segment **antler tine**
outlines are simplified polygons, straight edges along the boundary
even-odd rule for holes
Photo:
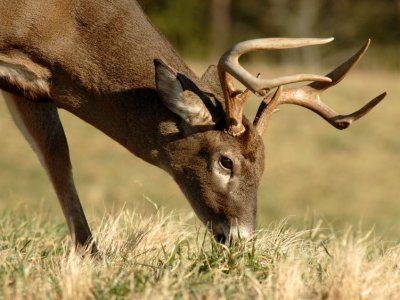
[[[335,112],[336,116],[327,116],[328,118],[323,117],[331,124],[336,128],[339,129],[344,129],[351,125],[351,123],[359,119],[365,115],[371,110],[386,97],[387,94],[388,93],[384,92],[368,102],[368,103],[358,110],[350,114],[346,115],[340,115],[336,113]]]
[[[264,98],[259,107],[254,120],[253,125],[256,129],[256,130],[259,134],[261,136],[267,127],[268,125],[269,119],[271,118],[272,114],[278,110],[277,107],[280,103],[281,95],[282,95],[283,87],[279,86],[276,90],[275,92],[272,96],[270,95]]]
[[[237,136],[244,132],[244,127],[242,123],[242,117],[243,107],[249,96],[249,92],[243,93],[235,89],[232,80],[232,76],[238,80],[249,90],[258,95],[265,95],[269,92],[271,88],[286,84],[303,81],[314,81],[331,82],[330,78],[318,75],[310,74],[300,74],[270,79],[261,79],[252,75],[243,68],[239,63],[239,57],[244,54],[253,51],[261,50],[282,49],[294,48],[315,45],[323,44],[331,42],[334,38],[322,39],[299,39],[277,38],[269,38],[267,39],[258,39],[246,41],[237,44],[227,51],[220,59],[218,66],[218,70],[221,84],[224,94],[226,105],[226,131],[233,136]]]
[[[295,104],[309,109],[315,112],[322,117],[337,129],[345,129],[353,122],[362,117],[366,114],[382,100],[386,95],[386,91],[370,101],[360,109],[348,115],[340,115],[327,105],[321,101],[319,96],[323,91],[339,82],[343,79],[350,69],[354,67],[368,48],[370,40],[353,56],[333,71],[326,76],[332,78],[332,83],[326,83],[314,82],[308,85],[298,88],[294,88],[281,91],[280,90],[278,100],[276,95],[266,97],[261,104],[253,123],[256,128],[257,132],[261,135],[265,130],[268,125],[268,121],[278,105],[283,104]]]
[[[367,51],[371,41],[369,38],[366,43],[350,58],[328,74],[327,73],[326,77],[331,78],[332,82],[319,82],[315,81],[308,85],[318,90],[325,90],[339,83],[346,76],[349,71],[355,67],[357,63],[361,60],[363,56]]]

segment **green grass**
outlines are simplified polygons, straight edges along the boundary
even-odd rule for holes
[[[398,264],[400,249],[398,245],[384,243],[375,237],[372,231],[364,233],[349,229],[339,234],[329,229],[323,228],[325,224],[320,220],[300,231],[292,227],[284,220],[257,231],[255,241],[239,242],[229,247],[218,245],[201,226],[188,224],[190,217],[181,218],[176,214],[165,215],[160,211],[148,217],[124,211],[118,215],[108,216],[95,226],[94,234],[102,257],[94,258],[73,250],[63,222],[30,213],[17,218],[7,210],[0,219],[0,280],[4,297],[8,299],[33,299],[37,298],[66,299],[215,299],[223,298],[238,299],[393,299],[400,291],[400,274]]]

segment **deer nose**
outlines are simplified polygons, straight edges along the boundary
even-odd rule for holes
[[[225,234],[222,233],[220,234],[215,235],[215,237],[216,241],[222,244],[226,244],[225,243],[227,239],[227,236],[226,238]]]
[[[225,244],[228,240],[231,242],[239,239],[244,240],[246,240],[250,238],[251,234],[251,230],[245,226],[232,226],[230,227],[223,227],[223,228],[222,232],[215,232],[214,230],[214,237],[216,241],[222,244]]]

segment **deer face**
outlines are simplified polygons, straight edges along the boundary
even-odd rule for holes
[[[245,135],[237,138],[221,131],[215,130],[195,134],[180,141],[175,145],[177,150],[173,160],[174,169],[173,175],[193,207],[198,216],[211,230],[218,240],[225,240],[229,238],[235,238],[238,234],[242,237],[246,237],[254,230],[257,206],[257,191],[264,165],[264,149],[262,141],[256,132],[249,127]],[[183,143],[190,146],[182,146]]]
[[[254,230],[257,206],[257,190],[264,166],[264,146],[261,138],[250,123],[245,119],[243,123],[246,128],[245,133],[239,136],[232,136],[216,125],[203,100],[207,96],[199,90],[193,89],[186,89],[185,83],[175,72],[164,65],[156,63],[156,78],[158,91],[163,102],[167,107],[181,118],[180,130],[182,137],[174,140],[168,144],[168,152],[167,150],[169,172],[181,188],[200,220],[208,226],[217,239],[223,241],[237,236],[246,237]]]

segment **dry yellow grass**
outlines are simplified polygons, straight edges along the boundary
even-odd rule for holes
[[[94,234],[102,257],[94,259],[72,250],[70,240],[62,226],[47,217],[29,214],[16,219],[10,213],[4,214],[0,220],[1,238],[0,271],[0,284],[5,299],[133,299],[315,299],[396,299],[400,293],[400,272],[399,268],[400,248],[394,244],[385,244],[375,239],[372,232],[364,233],[349,229],[340,235],[323,228],[323,222],[318,222],[312,227],[302,230],[290,228],[285,220],[271,225],[257,233],[255,242],[243,242],[227,247],[217,245],[210,236],[196,226],[188,225],[189,217],[182,219],[175,215],[164,215],[160,212],[148,217],[126,211],[116,216],[107,216],[101,223],[96,225]]]

